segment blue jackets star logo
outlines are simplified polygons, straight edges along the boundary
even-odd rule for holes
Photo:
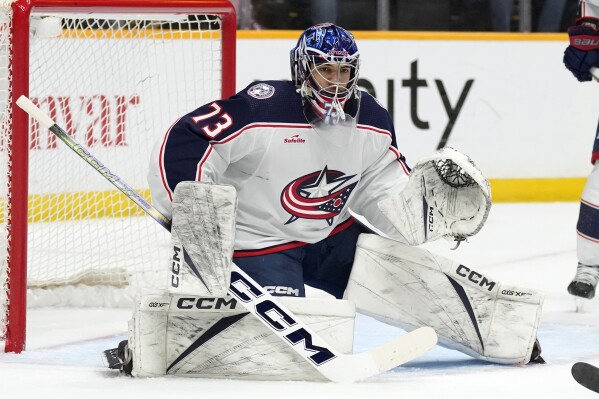
[[[336,170],[329,170],[326,165],[323,170],[311,173],[301,177],[286,185],[281,194],[281,203],[283,207],[292,217],[284,224],[289,224],[301,218],[306,219],[314,219],[325,220],[329,225],[333,224],[334,217],[339,215],[346,203],[357,182],[348,183],[355,175],[348,176],[341,172]]]
[[[272,97],[275,92],[275,88],[269,84],[263,83],[259,83],[254,85],[247,90],[247,93],[251,96],[258,99],[264,99]]]

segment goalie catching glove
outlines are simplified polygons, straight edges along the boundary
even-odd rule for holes
[[[491,205],[491,194],[489,182],[467,156],[451,148],[443,148],[431,156],[420,160],[413,169],[406,187],[399,193],[379,202],[378,207],[410,245],[418,245],[443,237],[460,242],[480,231],[488,216]]]

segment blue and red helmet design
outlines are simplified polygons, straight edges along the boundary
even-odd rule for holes
[[[298,86],[303,84],[303,82],[309,78],[313,66],[321,63],[332,62],[348,64],[354,66],[355,75],[354,82],[357,83],[357,77],[359,69],[359,53],[356,42],[352,34],[346,30],[331,23],[325,23],[310,27],[302,33],[296,45],[290,52],[291,74],[293,83]]]
[[[300,88],[300,94],[312,107],[316,114],[327,123],[335,124],[340,120],[344,120],[344,106],[347,100],[357,93],[357,86],[359,71],[359,52],[353,35],[344,29],[333,24],[326,23],[313,26],[302,33],[296,45],[290,52],[291,73],[293,83]],[[323,64],[336,64],[337,68],[350,68],[349,79],[346,83],[336,83],[325,78],[331,85],[321,88],[314,78],[314,73],[320,73],[318,67]]]

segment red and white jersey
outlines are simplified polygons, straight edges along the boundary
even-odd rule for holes
[[[402,240],[401,236],[378,210],[377,203],[390,194],[402,190],[408,180],[409,169],[397,148],[392,121],[387,111],[368,93],[362,92],[357,123],[351,128],[315,129],[308,123],[303,111],[302,99],[290,81],[265,81],[252,84],[231,98],[206,104],[176,121],[156,146],[152,155],[149,181],[154,205],[170,219],[172,212],[172,198],[175,186],[181,181],[204,181],[235,186],[238,194],[235,256],[248,256],[274,252],[319,241],[353,223],[350,210],[366,218],[370,224],[389,236]],[[358,99],[345,107],[357,107]]]

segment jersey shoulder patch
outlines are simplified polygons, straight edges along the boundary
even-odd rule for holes
[[[247,90],[247,94],[252,97],[258,99],[265,99],[269,98],[273,96],[275,92],[275,87],[269,84],[261,82],[252,86]]]

